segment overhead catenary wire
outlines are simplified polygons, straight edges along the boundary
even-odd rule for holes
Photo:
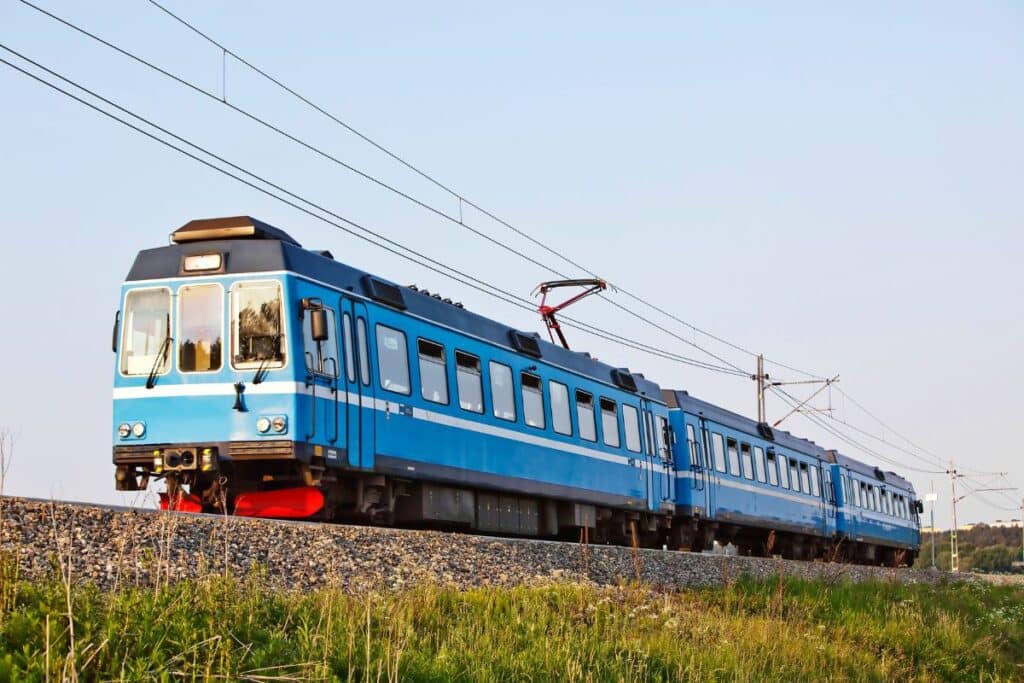
[[[253,182],[233,173],[119,117],[0,57],[0,62],[106,116],[194,160],[334,227],[438,274],[524,310],[534,311],[532,303],[410,248],[286,189],[164,128],[1,43],[0,48],[116,109],[194,149],[294,199],[288,200]],[[735,373],[731,368],[719,367],[622,336],[576,319],[565,318],[566,325],[597,337],[673,361],[718,372]],[[333,221],[295,202],[301,202],[337,219]]]

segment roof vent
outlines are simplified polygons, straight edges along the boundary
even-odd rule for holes
[[[758,433],[764,438],[773,442],[775,438],[774,433],[774,429],[765,422],[758,422],[757,427]]]
[[[191,221],[172,233],[171,238],[174,243],[179,244],[202,241],[233,239],[257,239],[278,240],[292,244],[296,246],[301,246],[296,240],[282,230],[248,216],[237,216],[224,218],[200,219]]]
[[[874,469],[874,474],[877,479],[881,481],[885,481],[886,479],[885,474],[877,465]]]
[[[509,335],[514,348],[520,352],[539,359],[542,355],[536,336],[531,335],[514,330],[510,330]]]
[[[629,371],[628,369],[621,368],[612,370],[612,378],[615,384],[621,388],[634,393],[637,391],[637,385],[635,379]]]
[[[385,282],[369,275],[365,275],[363,279],[364,286],[369,296],[379,302],[400,310],[406,310],[406,306],[401,288],[396,285]]]

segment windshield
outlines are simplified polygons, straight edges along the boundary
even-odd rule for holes
[[[130,291],[126,297],[123,338],[121,352],[121,372],[126,375],[148,375],[153,368],[169,334],[168,327],[170,308],[170,290],[163,288]],[[165,353],[156,373],[161,374],[168,370],[168,354]]]
[[[234,368],[256,368],[262,365],[269,367],[282,367],[285,362],[285,348],[284,333],[281,323],[282,302],[281,285],[275,282],[235,283],[232,289],[232,359]]]
[[[206,372],[219,370],[221,366],[222,348],[221,336],[223,303],[221,286],[217,284],[185,286],[179,290],[178,340],[179,344],[178,370],[182,372]]]

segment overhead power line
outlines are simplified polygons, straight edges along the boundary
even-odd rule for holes
[[[535,308],[531,302],[419,252],[286,189],[186,139],[57,72],[1,43],[0,48],[125,114],[267,186],[292,198],[287,199],[164,139],[2,58],[0,62],[68,97],[206,166],[351,235],[436,273],[521,309],[534,312]],[[673,361],[709,370],[734,374],[735,370],[716,366],[671,352],[600,328],[574,318],[564,317],[566,325],[597,337]],[[333,221],[297,203],[305,204],[336,219]]]

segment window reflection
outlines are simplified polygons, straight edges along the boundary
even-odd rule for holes
[[[179,319],[178,324],[179,352],[178,367],[181,372],[206,372],[219,370],[222,362],[222,343],[221,334],[223,303],[221,296],[221,286],[214,284],[208,285],[184,286],[179,291]]]
[[[121,349],[121,372],[127,375],[147,375],[153,368],[158,356],[164,349],[164,345],[169,335],[170,299],[170,291],[162,288],[132,291],[127,294],[124,318],[123,339]],[[169,354],[165,354],[157,373],[167,372]]]
[[[233,332],[232,347],[233,365],[238,368],[257,367],[265,362],[268,367],[279,367],[285,364],[285,348],[284,333],[281,324],[281,289],[279,283],[238,283],[232,287]]]

